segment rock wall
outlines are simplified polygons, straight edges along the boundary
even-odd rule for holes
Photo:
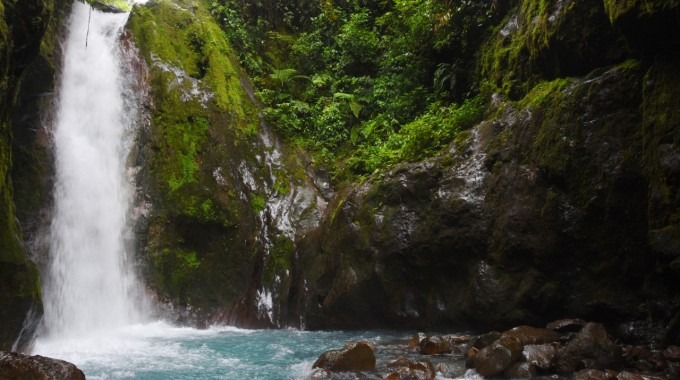
[[[522,323],[540,324],[566,315],[606,323],[627,340],[651,339],[677,342],[680,322],[679,268],[680,245],[678,179],[680,167],[678,98],[680,94],[678,2],[521,0],[480,49],[477,82],[490,103],[487,120],[458,136],[442,154],[419,163],[407,164],[334,192],[302,153],[287,148],[260,119],[251,85],[236,66],[230,46],[200,3],[158,0],[134,8],[128,27],[149,68],[139,72],[147,79],[149,116],[138,155],[141,187],[147,190],[139,203],[141,244],[150,289],[178,320],[194,324],[225,322],[251,327],[362,328],[503,328]]]
[[[522,0],[481,50],[479,80],[491,102],[488,119],[454,142],[445,154],[417,164],[404,164],[388,173],[343,191],[332,203],[319,229],[306,237],[301,245],[297,285],[307,290],[293,301],[309,328],[428,327],[506,328],[514,323],[541,323],[560,316],[577,316],[610,324],[622,338],[678,341],[678,288],[679,252],[677,178],[680,162],[678,107],[678,3],[613,2],[537,1]]]
[[[4,1],[0,6],[0,321],[0,349],[10,349],[21,330],[25,319],[31,309],[41,309],[39,276],[37,267],[29,258],[21,236],[15,210],[12,171],[13,166],[12,145],[12,126],[11,122],[24,71],[38,53],[41,39],[49,21],[52,10],[52,2],[44,0],[23,0],[21,1]]]
[[[251,85],[236,63],[235,56],[224,35],[202,4],[179,0],[175,1],[153,1],[133,9],[128,25],[133,42],[143,57],[147,67],[140,72],[148,84],[148,121],[142,132],[140,149],[136,157],[140,170],[138,183],[145,192],[139,199],[139,246],[150,290],[164,310],[182,323],[202,325],[213,323],[233,323],[250,327],[279,327],[279,314],[286,308],[295,242],[317,223],[326,202],[313,176],[309,177],[303,164],[305,157],[284,145],[260,118]]]

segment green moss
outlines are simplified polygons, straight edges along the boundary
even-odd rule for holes
[[[666,10],[674,8],[680,5],[680,1],[676,0],[656,0],[652,1],[648,0],[604,0],[604,5],[611,22],[614,23],[623,16],[637,9],[640,15],[650,15],[662,10]]]
[[[570,2],[558,10],[554,9],[550,0],[527,0],[519,2],[516,12],[511,12],[504,22],[495,29],[494,36],[481,49],[481,55],[479,73],[480,82],[484,81],[484,88],[487,93],[498,92],[509,96],[514,99],[518,99],[528,92],[541,78],[534,65],[558,34],[562,19],[572,18],[589,11],[576,2]]]
[[[562,91],[570,82],[570,80],[565,78],[561,78],[547,82],[542,82],[535,86],[519,103],[520,106],[525,107],[537,108],[543,106],[548,102],[553,100],[556,94]]]
[[[279,194],[277,195],[283,196],[287,195],[290,190],[290,181],[286,178],[279,175],[276,179],[275,184],[274,182],[273,189]]]
[[[251,204],[254,212],[257,213],[261,212],[265,208],[267,200],[264,196],[257,194],[253,194],[251,197]]]
[[[159,60],[176,67],[192,78],[200,80],[205,90],[213,94],[212,101],[221,111],[228,112],[244,133],[251,136],[258,130],[257,112],[240,85],[238,65],[234,58],[234,54],[224,34],[206,10],[192,2],[177,0],[178,6],[166,0],[154,0],[143,6],[134,7],[128,25],[148,62]]]
[[[569,128],[572,126],[563,123],[561,119],[568,116],[566,111],[571,103],[571,98],[570,86],[573,82],[569,79],[560,78],[552,81],[539,83],[517,104],[523,108],[529,108],[537,114],[538,122],[533,123],[536,129],[531,151],[524,152],[526,156],[531,158],[550,176],[560,177],[568,170],[571,160],[570,138],[577,135],[577,131]]]
[[[293,261],[294,245],[293,241],[284,235],[279,235],[272,243],[269,255],[266,259],[263,276],[263,280],[266,284],[273,285],[276,275],[283,277],[284,272],[292,267]]]

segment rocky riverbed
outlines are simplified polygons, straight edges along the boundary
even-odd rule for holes
[[[643,380],[680,378],[680,347],[654,344],[640,345],[621,344],[610,335],[602,324],[576,319],[566,319],[553,322],[544,327],[519,326],[503,332],[493,331],[478,335],[432,335],[418,334],[409,341],[377,346],[364,342],[349,342],[344,348],[323,353],[314,365],[313,380],[331,380],[348,379],[431,380],[438,376],[446,378],[533,378],[586,380],[593,379]]]

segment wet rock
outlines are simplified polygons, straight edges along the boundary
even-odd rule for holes
[[[385,377],[385,379],[392,380],[434,380],[436,376],[436,372],[432,363],[426,359],[416,361],[410,360],[400,355],[394,362],[388,364],[387,367],[394,370]]]
[[[669,360],[674,361],[680,361],[680,347],[676,346],[669,346],[663,353],[664,357]]]
[[[536,376],[538,372],[533,364],[526,362],[517,362],[513,364],[503,372],[504,377],[509,378],[532,378]]]
[[[43,380],[85,380],[85,376],[83,372],[71,363],[61,360],[54,359],[41,356],[32,356],[11,352],[0,352],[0,379],[6,380],[20,379]]]
[[[464,354],[465,364],[466,368],[474,368],[476,364],[476,361],[480,351],[478,348],[474,347],[469,347]]]
[[[616,377],[617,380],[666,380],[665,376],[658,375],[652,374],[635,373],[626,371],[621,371]]]
[[[562,335],[550,329],[546,329],[527,326],[519,326],[507,331],[502,334],[504,335],[513,337],[519,340],[522,345],[533,344],[544,344],[558,341]]]
[[[321,368],[333,372],[371,370],[375,368],[376,363],[376,359],[373,346],[369,343],[365,342],[348,342],[343,349],[337,350],[330,350],[323,353],[313,365],[313,368]]]
[[[653,351],[648,347],[639,345],[637,346],[627,346],[623,348],[623,355],[626,367],[633,368],[645,372],[652,372],[664,370],[667,366],[667,362],[662,352],[658,351]]]
[[[558,373],[572,373],[581,369],[620,369],[623,363],[622,348],[613,342],[609,337],[605,329],[601,324],[595,323],[588,323],[558,354]]]
[[[558,349],[554,345],[548,344],[544,344],[540,345],[524,345],[523,355],[528,363],[530,363],[543,370],[548,370],[554,367],[556,361]]]
[[[509,336],[503,336],[491,344],[483,349],[471,360],[475,363],[474,367],[479,374],[483,376],[493,376],[501,373],[509,367],[521,356],[522,350],[521,342],[516,338]]]
[[[312,372],[312,373],[310,377],[311,380],[327,380],[331,379],[333,373],[329,371],[324,369],[317,369]]]
[[[573,380],[615,380],[618,373],[614,371],[609,370],[605,371],[593,369],[585,369],[580,371],[579,371],[574,374]]]
[[[91,3],[92,8],[93,8],[105,13],[123,13],[127,11],[125,10],[110,4],[108,4],[102,1],[95,1]]]
[[[494,342],[501,337],[501,333],[496,331],[492,331],[478,336],[474,338],[470,341],[470,346],[479,349],[481,349],[488,346]]]
[[[380,376],[370,373],[360,372],[333,372],[321,369],[315,369],[310,376],[310,380],[384,380]]]
[[[551,322],[546,325],[546,328],[561,332],[577,332],[581,330],[585,326],[587,322],[581,319],[562,319]]]
[[[435,355],[451,353],[451,347],[449,341],[440,336],[430,336],[432,337],[427,337],[421,341],[419,345],[420,353],[426,355]]]
[[[408,341],[408,346],[412,348],[418,348],[420,344],[426,337],[427,336],[423,333],[418,333],[411,337]]]

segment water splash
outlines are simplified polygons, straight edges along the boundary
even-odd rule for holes
[[[134,113],[127,109],[123,96],[125,90],[122,83],[118,42],[128,14],[107,14],[90,10],[88,6],[80,2],[74,2],[65,43],[63,69],[61,74],[54,132],[56,179],[54,194],[54,212],[50,234],[50,262],[44,289],[45,328],[35,347],[39,352],[41,341],[75,339],[131,325],[141,320],[139,286],[130,268],[131,264],[128,255],[131,235],[128,217],[131,213],[132,192],[125,165],[134,134]]]

